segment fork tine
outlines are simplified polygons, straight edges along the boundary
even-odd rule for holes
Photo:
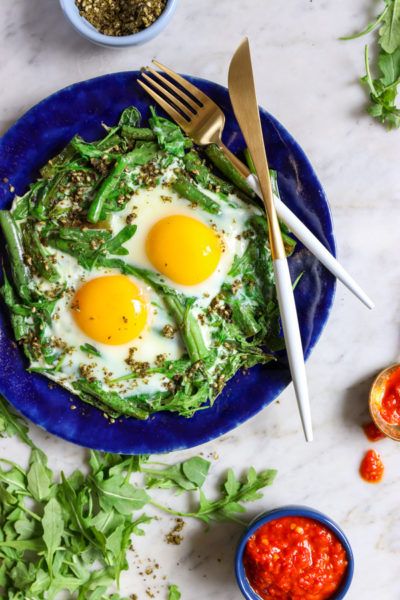
[[[160,69],[165,72],[173,79],[177,82],[197,100],[200,104],[204,104],[210,101],[210,98],[204,94],[201,90],[173,71],[161,63],[154,59],[151,61]]]
[[[146,73],[142,73],[142,77],[153,87],[154,87],[158,90],[167,98],[177,107],[181,110],[184,116],[189,120],[191,116],[190,109],[177,98],[152,78],[147,75]]]
[[[181,128],[185,130],[189,123],[182,115],[165,100],[161,96],[139,79],[137,81],[142,88],[159,104],[172,119],[176,121]]]
[[[196,115],[200,107],[198,103],[197,103],[182,90],[176,86],[159,72],[149,67],[146,68],[153,76],[157,78],[166,86],[177,96],[181,98],[189,107]]]

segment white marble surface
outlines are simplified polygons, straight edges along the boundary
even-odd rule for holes
[[[330,199],[341,260],[376,301],[376,309],[370,313],[343,288],[338,288],[332,316],[308,364],[316,440],[306,446],[301,432],[292,389],[288,389],[274,406],[226,436],[199,449],[207,455],[216,451],[220,458],[213,465],[212,484],[225,467],[233,465],[239,470],[252,463],[258,468],[275,467],[280,471],[275,485],[266,491],[265,500],[250,508],[253,515],[261,509],[288,503],[305,503],[325,511],[342,524],[352,541],[356,558],[356,574],[348,600],[395,600],[400,598],[399,562],[400,556],[399,484],[400,454],[396,443],[386,440],[378,444],[387,469],[382,485],[368,486],[357,476],[360,458],[369,445],[359,428],[367,412],[367,389],[375,372],[399,356],[399,299],[400,267],[397,244],[400,221],[400,181],[398,170],[400,131],[388,133],[364,114],[365,94],[356,81],[363,72],[363,41],[340,43],[337,38],[365,25],[377,4],[370,0],[280,0],[182,0],[172,23],[160,36],[145,46],[119,51],[97,48],[77,36],[63,19],[57,0],[0,0],[0,132],[9,125],[30,106],[62,86],[100,74],[143,66],[155,55],[178,70],[226,83],[228,60],[244,34],[251,38],[260,100],[298,139],[313,163]],[[239,599],[232,568],[234,546],[240,532],[238,527],[219,524],[207,533],[199,524],[186,525],[184,544],[175,548],[160,541],[159,529],[167,532],[171,523],[167,517],[150,528],[147,536],[136,543],[141,557],[157,559],[161,565],[160,577],[150,587],[161,590],[156,598],[166,598],[164,575],[181,587],[184,600]],[[48,450],[52,467],[70,470],[82,463],[84,451],[33,428],[34,437]],[[137,593],[144,600],[146,586],[134,567],[123,579],[123,592]],[[0,453],[24,458],[24,451],[13,441],[1,441]],[[193,454],[189,452],[171,456],[171,461]]]

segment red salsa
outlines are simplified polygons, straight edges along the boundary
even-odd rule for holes
[[[285,517],[265,523],[250,538],[246,546],[243,561],[247,577],[252,588],[262,599],[293,600],[327,600],[337,591],[341,583],[348,564],[346,551],[333,532],[315,520],[302,517]]]
[[[392,373],[386,382],[384,393],[381,404],[380,413],[383,419],[388,423],[392,425],[400,425],[400,367]]]
[[[375,424],[373,421],[370,422],[363,425],[363,430],[365,434],[369,441],[375,442],[383,439],[386,437]]]
[[[366,481],[370,483],[378,483],[382,480],[384,472],[384,466],[381,459],[379,454],[374,451],[376,450],[368,450],[364,456],[361,463],[360,468],[360,474],[362,478]]]

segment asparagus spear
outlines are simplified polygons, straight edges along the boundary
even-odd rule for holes
[[[140,419],[142,420],[148,418],[148,412],[135,405],[134,402],[127,399],[121,398],[117,392],[104,390],[99,381],[90,382],[85,379],[79,379],[73,383],[73,387],[78,391],[93,397],[100,401],[102,405],[107,407],[117,414],[122,414]]]
[[[143,165],[150,161],[156,154],[158,150],[156,144],[150,143],[142,145],[131,152],[118,158],[111,172],[103,181],[89,208],[87,216],[88,221],[92,223],[96,223],[100,220],[103,207],[106,200],[109,195],[116,187],[120,177],[125,168],[130,166]]]
[[[247,182],[244,176],[238,171],[227,157],[223,153],[218,146],[214,144],[211,144],[205,148],[205,153],[210,160],[236,187],[248,196],[255,199],[255,194],[254,192]]]
[[[222,193],[227,194],[234,192],[234,186],[212,173],[205,163],[201,159],[198,153],[193,149],[186,154],[183,160],[187,171],[189,171],[194,178],[196,182],[206,188],[210,187],[219,189]]]
[[[202,192],[186,178],[179,174],[178,176],[171,186],[174,191],[191,202],[196,204],[211,214],[220,214],[220,208],[218,204],[208,196]]]
[[[0,225],[3,231],[10,260],[13,278],[19,294],[25,301],[31,301],[31,291],[30,287],[31,275],[30,271],[24,261],[24,250],[21,235],[13,217],[9,211],[0,210]]]

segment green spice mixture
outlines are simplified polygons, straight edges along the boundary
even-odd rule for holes
[[[76,0],[76,4],[82,17],[89,21],[97,30],[103,34],[111,36],[122,36],[134,34],[148,27],[156,21],[164,10],[166,4],[166,0]]]

